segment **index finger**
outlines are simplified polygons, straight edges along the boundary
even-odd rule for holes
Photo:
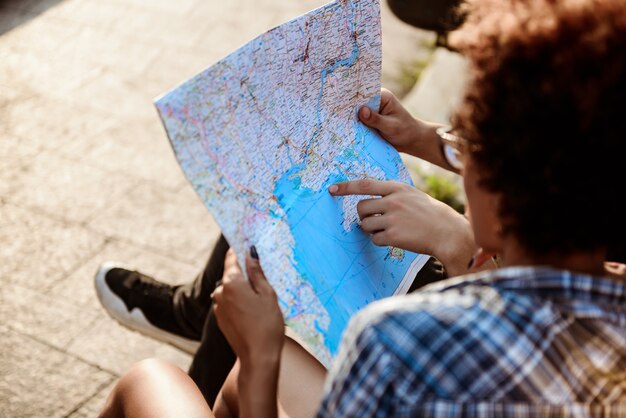
[[[224,262],[224,266],[225,270],[237,264],[237,259],[236,254],[233,248],[229,248],[225,256]]]
[[[392,193],[398,189],[398,183],[390,181],[384,181],[369,179],[365,179],[363,180],[359,180],[337,183],[330,186],[329,189],[330,194],[334,196],[358,195],[385,196]]]

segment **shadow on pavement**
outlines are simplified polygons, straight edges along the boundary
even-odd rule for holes
[[[65,0],[0,0],[0,36],[23,24],[52,7],[60,3]]]

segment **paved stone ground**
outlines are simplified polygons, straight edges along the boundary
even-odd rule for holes
[[[218,234],[216,224],[183,178],[154,109],[152,99],[218,59],[261,32],[325,2],[321,0],[0,0],[0,417],[94,417],[116,379],[134,362],[149,357],[166,358],[186,369],[190,356],[118,326],[100,307],[93,290],[93,275],[101,260],[118,259],[173,283],[190,280],[203,264]],[[432,39],[432,35],[401,24],[383,5],[384,59],[383,83],[393,89],[400,66],[412,58],[421,41]]]

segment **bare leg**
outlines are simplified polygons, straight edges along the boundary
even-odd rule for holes
[[[285,411],[289,417],[315,417],[322,397],[323,386],[327,371],[316,359],[291,338],[286,337],[281,359],[278,396],[281,409]]]
[[[322,365],[297,343],[286,336],[285,344],[282,353],[278,392],[279,396],[279,417],[303,418],[315,416],[318,409],[322,394],[323,385],[326,375],[326,370]],[[216,417],[221,418],[238,417],[238,397],[237,382],[240,363],[237,361],[227,378],[217,398],[214,410]]]
[[[239,413],[238,408],[238,397],[237,382],[240,364],[238,360],[237,360],[227,377],[216,399],[213,410],[216,418],[233,418],[238,417]]]
[[[185,372],[165,361],[153,359],[148,359],[140,362],[133,366],[118,382],[109,396],[99,416],[100,418],[137,417],[166,417],[181,416],[193,418],[214,417],[202,394],[194,383]]]

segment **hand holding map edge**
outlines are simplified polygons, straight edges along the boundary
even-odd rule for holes
[[[380,109],[377,111],[366,106],[359,109],[358,115],[361,122],[370,128],[375,130],[398,151],[417,157],[448,170],[451,170],[447,163],[442,157],[440,149],[439,139],[436,133],[436,128],[442,125],[414,118],[391,91],[381,87],[380,100]]]
[[[413,117],[404,107],[394,94],[387,89],[381,88],[380,99],[380,109],[377,111],[365,106],[359,109],[359,119],[367,126],[378,131],[383,139],[387,140],[397,151],[407,153],[415,147],[416,138],[419,138],[420,122]]]
[[[272,363],[278,361],[284,339],[284,320],[278,304],[276,294],[265,276],[258,260],[247,254],[245,262],[248,280],[245,279],[234,252],[231,248],[226,255],[222,283],[213,293],[213,309],[221,330],[242,363],[252,362],[261,367],[261,363]]]

